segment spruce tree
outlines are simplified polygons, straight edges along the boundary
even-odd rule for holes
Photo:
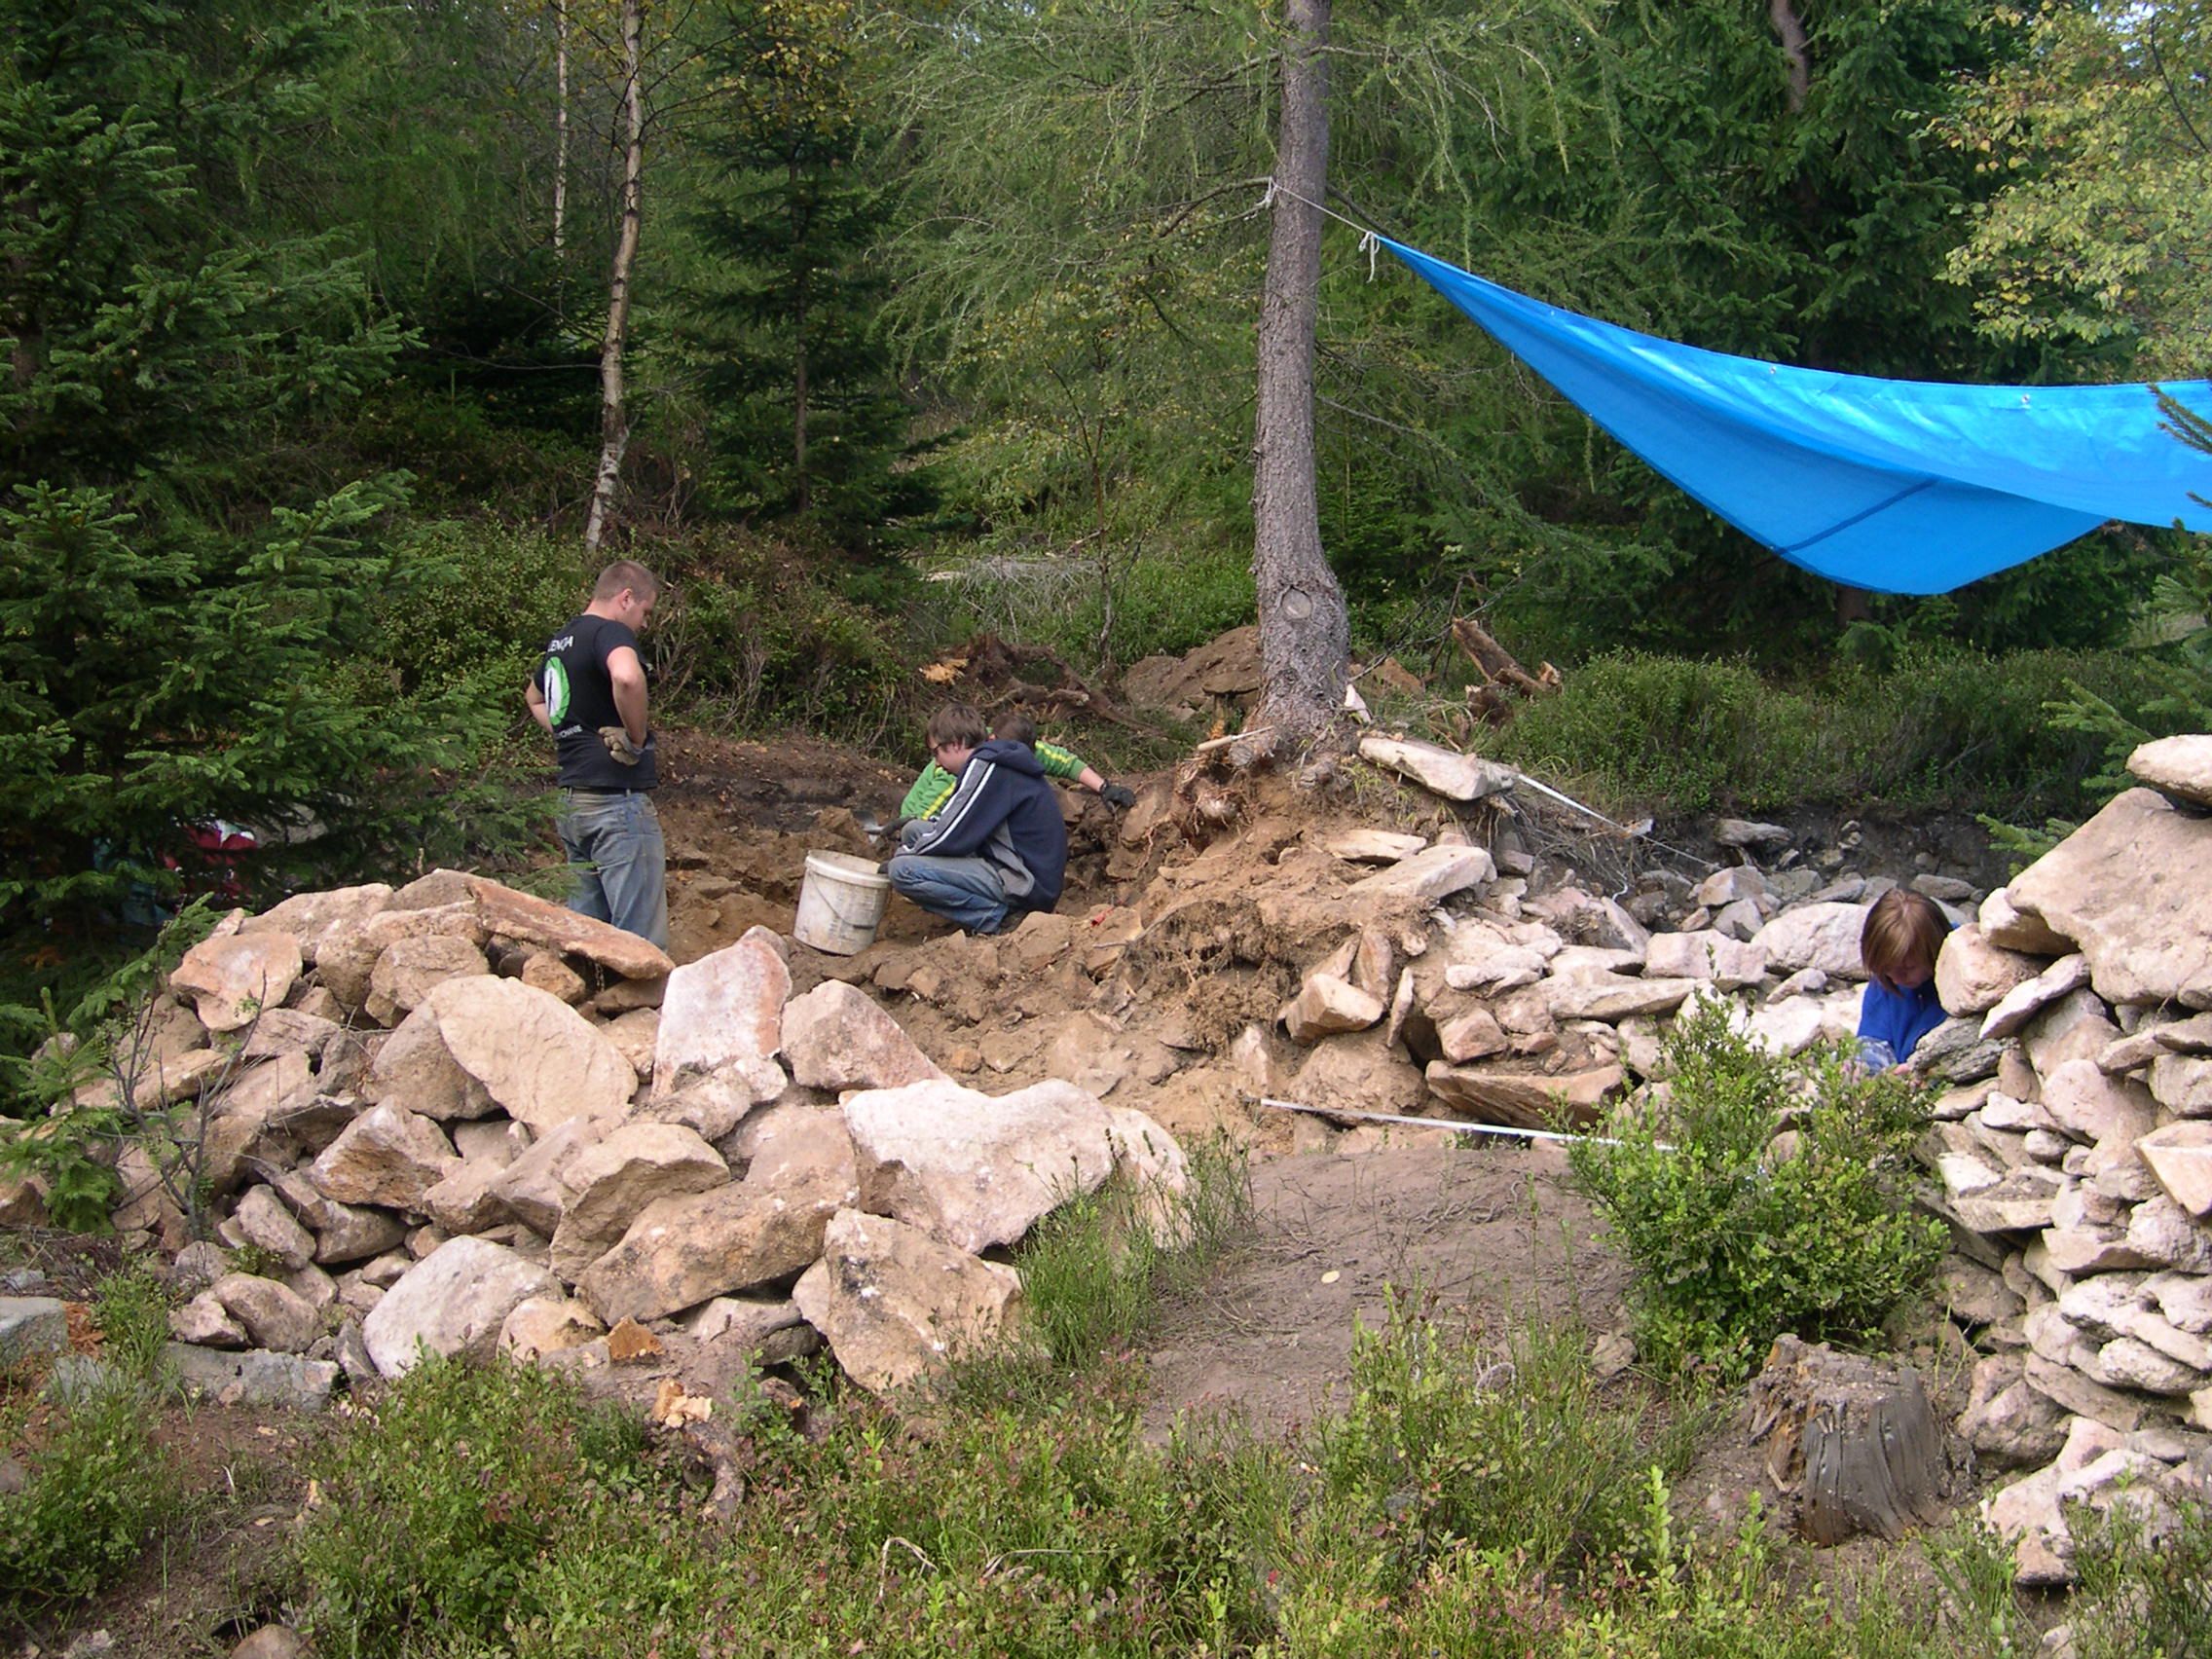
[[[212,11],[160,0],[0,0],[0,343],[10,371],[0,378],[0,931],[16,938],[116,914],[129,890],[192,863],[191,827],[212,819],[325,826],[324,848],[370,853],[395,794],[383,781],[431,756],[425,726],[353,668],[406,562],[393,524],[405,478],[350,475],[324,439],[346,407],[386,375],[401,335],[373,310],[361,271],[329,235],[285,232],[270,202],[286,147],[313,141],[319,95],[315,78],[359,19],[350,5],[252,3]]]
[[[870,252],[890,222],[890,199],[866,165],[869,139],[859,68],[848,50],[856,18],[849,5],[789,0],[733,8],[723,45],[716,111],[702,143],[718,166],[694,230],[719,272],[700,297],[701,339],[719,503],[730,509],[810,516],[851,546],[877,541],[886,520],[923,510],[931,501],[927,475],[903,466],[909,417],[878,313],[889,284]]]

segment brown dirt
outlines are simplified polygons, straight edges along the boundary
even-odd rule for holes
[[[1419,1143],[1367,1147],[1381,1138],[1370,1128],[1331,1148],[1261,1161],[1251,1171],[1257,1224],[1249,1246],[1228,1270],[1176,1311],[1151,1346],[1148,1430],[1158,1435],[1181,1414],[1235,1416],[1264,1436],[1287,1433],[1342,1401],[1355,1327],[1381,1328],[1392,1305],[1424,1307],[1446,1329],[1501,1332],[1513,1318],[1557,1322],[1577,1318],[1602,1332],[1618,1321],[1627,1270],[1597,1241],[1589,1208],[1560,1183],[1562,1161],[1552,1151],[1512,1145],[1454,1146],[1442,1131],[1399,1131]]]

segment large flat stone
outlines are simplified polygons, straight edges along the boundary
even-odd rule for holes
[[[485,930],[499,937],[589,960],[628,979],[652,979],[671,973],[675,965],[665,952],[643,938],[480,876],[468,876],[465,882]]]
[[[444,1132],[431,1121],[391,1105],[380,1105],[358,1116],[315,1161],[308,1174],[317,1193],[342,1204],[368,1205],[424,1212],[426,1192],[461,1163]]]
[[[1739,989],[1757,984],[1765,977],[1768,964],[1763,949],[1754,944],[1739,941],[1714,929],[1654,935],[1646,950],[1643,974],[1654,978],[1711,979],[1724,989]]]
[[[782,1015],[791,986],[790,970],[780,955],[759,939],[748,938],[670,973],[662,1004],[652,1082],[652,1095],[657,1101],[705,1088],[722,1096],[740,1113],[782,1092],[786,1079],[775,1057],[782,1048]]]
[[[247,918],[241,925],[240,933],[278,932],[290,934],[298,940],[306,963],[316,963],[320,939],[337,923],[357,924],[389,906],[394,890],[383,882],[293,895],[260,915]]]
[[[195,1001],[202,1023],[214,1032],[234,1031],[251,1023],[259,1010],[280,1007],[302,971],[303,959],[298,940],[290,934],[270,930],[209,938],[189,950],[169,977],[170,990]]]
[[[1470,801],[1510,791],[1519,778],[1513,769],[1421,741],[1371,735],[1361,738],[1358,754],[1365,759],[1414,781],[1430,792],[1454,800]]]
[[[805,1087],[836,1092],[849,1088],[896,1088],[946,1075],[917,1048],[889,1013],[856,986],[830,979],[809,992],[787,1002],[781,1014],[781,1042],[795,1081]]]
[[[1108,1113],[1095,1097],[1068,1083],[1051,1081],[995,1098],[946,1082],[857,1093],[842,1108],[853,1142],[860,1196],[859,1206],[924,1228],[970,1253],[1014,1242],[1059,1203],[1103,1185],[1115,1166]]]
[[[173,1341],[165,1346],[165,1355],[186,1392],[223,1406],[289,1410],[317,1414],[326,1407],[341,1373],[337,1363],[262,1350],[221,1351]]]
[[[1756,934],[1751,942],[1764,952],[1771,969],[1787,974],[1817,968],[1832,978],[1866,978],[1862,960],[1860,941],[1864,923],[1865,906],[1836,901],[1803,904],[1778,915]]]
[[[1423,1076],[1431,1092],[1469,1121],[1534,1128],[1557,1127],[1561,1120],[1583,1126],[1596,1120],[1598,1104],[1626,1081],[1623,1067],[1613,1063],[1552,1075],[1487,1066],[1456,1066],[1440,1061],[1430,1063]]]
[[[2138,1140],[2136,1150],[2174,1202],[2201,1222],[2212,1217],[2212,1123],[2194,1121],[2172,1124]]]
[[[829,1219],[859,1197],[852,1150],[840,1123],[807,1131],[795,1125],[772,1150],[755,1158],[745,1179],[692,1197],[657,1199],[637,1218],[619,1243],[600,1258],[579,1281],[579,1292],[609,1327],[625,1317],[644,1320],[681,1311],[719,1296],[785,1282],[817,1260]]]
[[[504,1247],[480,1238],[462,1237],[446,1240],[394,1283],[363,1321],[362,1333],[370,1354],[383,1376],[397,1377],[414,1368],[423,1352],[490,1360],[507,1316],[519,1303],[533,1296],[560,1296],[560,1285],[550,1272]]]
[[[455,903],[424,909],[382,909],[358,919],[345,915],[332,923],[316,943],[316,976],[327,990],[347,1009],[360,1009],[369,996],[375,965],[387,947],[403,939],[443,935],[461,937],[480,945],[486,937],[474,903]]]
[[[1352,884],[1346,895],[1351,902],[1400,902],[1432,903],[1468,888],[1484,885],[1494,879],[1495,866],[1488,851],[1475,846],[1433,846],[1381,871]]]
[[[2034,977],[2013,986],[1989,1008],[1980,1030],[1984,1040],[1997,1040],[2010,1036],[2025,1026],[2042,1009],[2073,993],[2087,982],[2089,975],[2087,959],[2078,953],[2068,953]]]
[[[455,1063],[509,1117],[542,1132],[572,1117],[610,1115],[624,1108],[637,1087],[634,1069],[595,1027],[555,996],[514,980],[492,977],[450,978],[432,987],[418,1014],[428,1013]]]
[[[60,1300],[47,1297],[0,1297],[0,1368],[12,1368],[31,1359],[66,1353],[69,1347],[66,1309]]]
[[[1545,986],[1551,1013],[1557,1020],[1587,1019],[1615,1023],[1630,1016],[1671,1014],[1679,1007],[1695,985],[1711,982],[1703,979],[1597,975],[1586,977],[1554,978]]]
[[[2036,978],[2046,966],[2042,958],[2002,948],[1988,940],[1977,924],[1970,923],[1950,931],[1941,946],[1936,969],[1936,983],[1941,1008],[1952,1017],[1993,1010],[2011,990]]]
[[[2192,1008],[2212,1008],[2212,824],[2181,812],[2155,791],[2139,789],[2116,796],[2085,825],[2009,883],[2011,903],[2076,942],[2090,964],[2092,982],[2104,1000],[2117,1004],[2177,1002]]]
[[[685,1197],[729,1183],[730,1175],[722,1157],[692,1129],[672,1124],[635,1123],[622,1125],[579,1153],[564,1172],[564,1182],[571,1194],[551,1242],[549,1264],[571,1283],[620,1240],[636,1218],[656,1200]]]
[[[2127,758],[2127,771],[2141,782],[2172,798],[2202,806],[2212,806],[2212,735],[2185,734],[2149,741],[2137,747]]]

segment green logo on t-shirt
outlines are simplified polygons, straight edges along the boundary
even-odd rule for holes
[[[542,689],[551,721],[557,726],[565,720],[571,702],[571,687],[564,664],[560,658],[552,657],[546,661],[542,675]]]

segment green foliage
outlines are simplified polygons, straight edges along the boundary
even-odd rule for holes
[[[892,196],[867,164],[873,114],[863,102],[869,81],[854,55],[863,39],[859,10],[847,0],[781,0],[728,7],[713,68],[719,94],[703,144],[713,159],[712,182],[692,227],[704,249],[705,291],[697,296],[694,351],[705,357],[706,420],[716,461],[707,478],[715,506],[725,512],[789,514],[818,522],[848,547],[876,547],[894,523],[929,510],[935,490],[906,439],[910,417],[898,386],[896,354],[877,314],[890,289],[888,270],[868,252],[890,230]]]
[[[251,182],[286,131],[321,109],[320,74],[342,50],[353,8],[249,5],[219,19],[154,0],[108,0],[68,10],[18,0],[3,16],[9,72],[0,79],[0,195],[38,205],[0,223],[0,327],[13,366],[0,390],[0,728],[13,759],[0,786],[0,929],[87,924],[145,886],[175,887],[164,859],[191,868],[188,826],[217,818],[270,825],[311,817],[348,832],[321,848],[373,859],[394,829],[379,774],[411,773],[458,750],[451,712],[393,700],[365,708],[344,662],[379,638],[380,611],[407,578],[392,520],[406,498],[404,477],[362,474],[325,452],[337,420],[387,372],[402,331],[373,309],[362,271],[330,235],[289,233],[256,210]],[[319,855],[270,851],[253,867],[273,879]]]
[[[184,953],[205,937],[218,917],[202,900],[187,906],[168,922],[152,944],[92,979],[62,1012],[51,988],[42,989],[38,1004],[0,1003],[0,1115],[18,1121],[17,1127],[0,1134],[0,1170],[40,1176],[48,1186],[48,1216],[57,1226],[76,1232],[103,1233],[121,1187],[115,1169],[115,1151],[141,1124],[122,1106],[120,1087],[107,1104],[72,1100],[79,1088],[136,1074],[144,1063],[152,1000]]]
[[[2014,1586],[2015,1564],[2011,1545],[1975,1516],[1968,1515],[1923,1540],[1923,1550],[1952,1610],[1951,1633],[1960,1659],[2019,1659],[2036,1645]]]
[[[1662,1371],[1694,1359],[1734,1380],[1750,1373],[1774,1336],[1789,1331],[1812,1339],[1864,1335],[1928,1278],[1944,1248],[1943,1225],[1911,1210],[1907,1159],[1927,1116],[1921,1094],[1897,1073],[1865,1074],[1846,1045],[1825,1045],[1789,1061],[1774,1056],[1742,1031],[1733,1009],[1715,1000],[1678,1020],[1667,1038],[1665,1101],[1619,1108],[1606,1120],[1605,1134],[1620,1144],[1578,1141],[1568,1151],[1573,1175],[1602,1210],[1635,1271],[1641,1348]],[[1774,1144],[1786,1126],[1797,1137],[1790,1152]]]
[[[1394,1296],[1382,1329],[1355,1329],[1349,1398],[1314,1428],[1315,1462],[1325,1491],[1363,1525],[1380,1528],[1403,1582],[1436,1552],[1454,1551],[1514,1560],[1518,1569],[1536,1579],[1576,1581],[1595,1565],[1633,1549],[1638,1525],[1639,1484],[1655,1461],[1673,1463],[1686,1446],[1655,1446],[1640,1401],[1603,1396],[1590,1374],[1586,1333],[1574,1324],[1518,1324],[1499,1341],[1453,1340]]]
[[[803,1429],[779,1408],[718,1410],[745,1493],[725,1517],[684,1492],[682,1459],[640,1453],[637,1428],[588,1408],[572,1384],[541,1374],[431,1361],[339,1427],[321,1473],[322,1496],[291,1549],[319,1652],[434,1659],[498,1652],[525,1659],[628,1659],[698,1651],[1129,1656],[1179,1653],[1482,1659],[1904,1659],[1928,1652],[2005,1653],[1986,1590],[2010,1592],[1997,1553],[1975,1539],[1971,1593],[1936,1605],[1916,1582],[1816,1572],[1754,1506],[1731,1536],[1688,1535],[1669,1485],[1709,1417],[1659,1408],[1637,1382],[1597,1388],[1573,1327],[1520,1326],[1489,1341],[1440,1335],[1414,1303],[1397,1303],[1385,1327],[1357,1337],[1351,1397],[1304,1443],[1285,1447],[1231,1424],[1180,1425],[1161,1441],[1137,1433],[1141,1380],[1124,1359],[1093,1364],[1058,1390],[972,1395],[914,1419],[849,1391]],[[2126,1608],[2157,1640],[2180,1632],[2204,1581],[2201,1520],[2192,1519],[2165,1564],[2138,1543],[2104,1554],[2092,1529],[2077,1630]]]
[[[990,629],[1005,637],[1050,646],[1079,667],[1089,668],[1111,661],[1125,664],[1153,654],[1180,654],[1252,619],[1254,589],[1248,557],[1229,551],[1194,548],[1175,556],[1162,554],[1111,560],[1104,566],[1078,557],[969,556],[945,566],[946,580],[938,584],[957,608],[947,626],[960,635]]]
[[[1950,254],[1946,276],[1972,300],[1979,324],[1994,338],[2137,350],[2157,373],[2195,374],[2201,365],[2212,294],[2205,286],[2205,253],[2212,244],[2212,157],[2206,73],[2212,65],[2212,15],[2199,0],[2168,0],[2155,7],[2046,2],[2010,15],[2026,19],[2026,50],[1967,89],[1963,104],[1936,126],[1936,134],[1997,189],[1972,208],[1970,238]]]
[[[1600,778],[1618,796],[1687,813],[1723,805],[1752,812],[1802,803],[1855,806],[1872,797],[1899,806],[1975,808],[2025,815],[2075,813],[2095,800],[2107,764],[2108,732],[2085,723],[2053,725],[2050,710],[2078,688],[2095,683],[2107,709],[2128,708],[2163,725],[2179,717],[2158,712],[2167,678],[2154,660],[2123,653],[2021,652],[1994,658],[1952,647],[1907,644],[1882,669],[1852,663],[1797,687],[1778,686],[1744,664],[1621,653],[1598,659],[1569,674],[1560,694],[1531,703],[1493,740],[1501,756],[1538,769]]]
[[[544,1563],[609,1523],[627,1492],[646,1490],[642,1424],[619,1405],[587,1405],[571,1385],[538,1369],[497,1363],[487,1367],[428,1355],[330,1446],[317,1476],[325,1501],[313,1510],[296,1545],[296,1555],[315,1593],[312,1619],[318,1646],[328,1651],[365,1655],[424,1652],[438,1634],[482,1641],[539,1613],[536,1589]]]
[[[168,1319],[170,1298],[167,1286],[145,1258],[137,1258],[104,1276],[95,1287],[92,1299],[94,1318],[103,1339],[102,1356],[131,1378],[149,1384],[159,1382],[165,1362],[164,1350],[170,1338]]]
[[[21,1493],[0,1496],[0,1604],[19,1616],[55,1601],[85,1599],[130,1566],[177,1500],[177,1481],[171,1458],[151,1439],[151,1417],[139,1392],[126,1386],[95,1389],[59,1411],[47,1426],[44,1440],[24,1456],[29,1478]]]
[[[1218,1141],[1195,1146],[1189,1159],[1187,1190],[1182,1195],[1117,1179],[1093,1193],[1071,1198],[1031,1231],[1018,1256],[1029,1324],[1053,1366],[1080,1371],[1105,1353],[1121,1350],[1149,1326],[1163,1295],[1197,1281],[1250,1230],[1251,1208],[1248,1171],[1241,1152]]]
[[[468,680],[519,710],[522,685],[537,665],[548,638],[588,601],[589,583],[577,546],[539,532],[514,530],[495,523],[447,521],[424,527],[409,551],[418,578],[390,609],[384,658],[402,687],[442,686]]]
[[[913,577],[899,565],[862,573],[807,548],[724,532],[698,542],[668,548],[654,568],[671,586],[644,642],[658,708],[755,732],[789,724],[866,746],[880,741],[903,717],[913,662],[918,654]]]
[[[2212,1654],[2212,1508],[2199,1498],[2174,1503],[2169,1517],[2155,1520],[2159,1503],[2135,1499],[2122,1494],[2100,1516],[2076,1506],[2067,1517],[2075,1539],[2078,1584],[2071,1618],[2078,1652],[2085,1659],[2208,1659]]]

